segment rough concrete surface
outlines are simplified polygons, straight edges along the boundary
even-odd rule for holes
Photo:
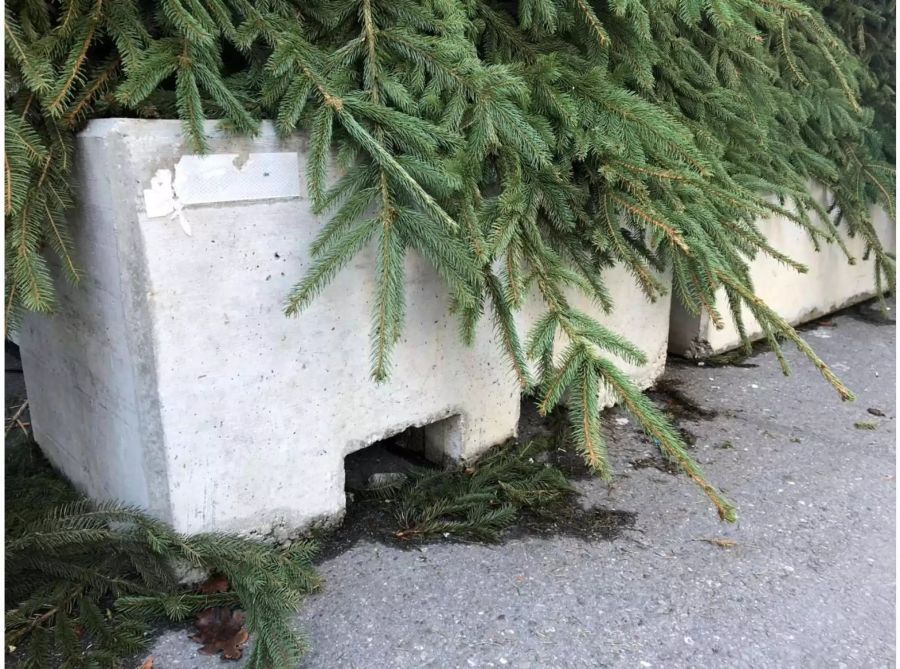
[[[842,404],[813,368],[794,350],[786,351],[795,375],[784,379],[771,352],[758,354],[739,367],[713,367],[669,360],[668,384],[714,416],[685,412],[680,425],[696,437],[694,453],[709,475],[740,508],[736,525],[719,523],[710,503],[684,477],[630,464],[654,455],[654,448],[619,408],[607,412],[608,440],[617,475],[611,488],[595,480],[579,481],[583,504],[636,512],[636,524],[613,541],[587,541],[571,536],[515,538],[499,545],[435,544],[409,549],[363,540],[320,565],[325,588],[306,602],[297,620],[313,647],[302,663],[304,669],[344,668],[473,667],[564,668],[597,667],[891,667],[895,665],[895,326],[869,323],[849,312],[805,332],[809,340],[859,396],[857,402]],[[199,656],[184,630],[164,633],[153,650],[158,669],[225,666],[219,659]],[[707,542],[718,537],[736,542],[730,549]],[[856,422],[875,422],[875,430],[856,429]],[[884,418],[870,414],[868,408],[883,410]]]

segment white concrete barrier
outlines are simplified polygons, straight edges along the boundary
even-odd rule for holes
[[[567,290],[567,298],[573,307],[596,318],[602,324],[625,337],[645,354],[647,362],[642,365],[636,365],[616,357],[612,358],[640,389],[649,388],[664,372],[667,353],[668,330],[671,290],[651,303],[643,294],[628,271],[620,265],[604,271],[603,277],[613,308],[610,314],[605,314],[597,304],[582,292],[574,289]],[[532,291],[526,300],[522,310],[516,314],[516,322],[524,338],[531,328],[546,311],[536,291]],[[614,395],[601,383],[600,404],[602,408],[613,406],[616,402]],[[559,333],[554,346],[554,355],[558,362],[569,340]],[[663,286],[671,287],[671,272],[656,277]],[[533,372],[538,367],[534,363]]]
[[[846,225],[838,225],[849,252],[856,258],[856,265],[850,265],[838,245],[821,243],[817,253],[806,231],[794,223],[780,216],[774,216],[759,222],[759,230],[773,247],[794,260],[807,266],[809,272],[802,274],[761,253],[750,265],[752,281],[758,295],[780,315],[795,326],[872,297],[876,294],[874,258],[863,259],[865,243],[859,236],[852,238],[846,235]],[[689,313],[678,300],[673,301],[670,321],[669,352],[692,358],[703,358],[736,348],[741,342],[731,317],[724,290],[719,292],[716,305],[725,322],[723,328],[717,330],[706,312],[699,316]],[[872,207],[872,215],[876,230],[884,246],[893,251],[896,245],[896,225],[881,207]],[[742,313],[746,330],[751,339],[759,339],[765,336],[757,322],[745,306]],[[827,206],[828,196],[820,187],[814,187],[818,201]],[[812,214],[812,220],[820,224],[816,215]]]
[[[84,278],[77,288],[59,281],[59,311],[52,318],[30,315],[23,325],[20,340],[35,436],[52,462],[93,498],[122,500],[141,506],[185,532],[216,530],[268,532],[338,518],[344,510],[344,456],[411,426],[426,426],[426,443],[431,458],[466,459],[516,434],[520,394],[486,317],[472,347],[461,345],[443,283],[424,261],[411,254],[407,267],[407,324],[395,351],[392,380],[379,386],[369,379],[369,328],[374,288],[374,258],[369,251],[358,256],[297,320],[281,313],[286,294],[309,264],[308,248],[323,222],[311,214],[306,197],[303,137],[280,141],[268,123],[256,139],[226,137],[209,124],[210,155],[192,156],[177,121],[94,120],[78,138],[75,171],[79,204],[70,221]],[[643,297],[624,271],[609,273],[618,311],[603,321],[645,347],[654,365],[635,372],[644,387],[662,370],[667,330],[668,299],[642,310]]]

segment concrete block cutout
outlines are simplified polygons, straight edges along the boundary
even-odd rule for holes
[[[288,319],[281,313],[285,297],[309,263],[308,248],[324,221],[311,214],[306,195],[303,137],[280,141],[269,124],[254,139],[226,137],[209,124],[210,155],[191,155],[178,121],[94,120],[77,139],[76,172],[79,205],[70,221],[84,278],[77,288],[60,281],[58,313],[52,317],[29,315],[19,334],[35,436],[52,462],[93,498],[122,500],[143,507],[185,532],[217,530],[280,533],[341,516],[345,505],[344,456],[412,426],[425,426],[426,453],[432,460],[470,458],[516,434],[520,405],[518,389],[486,317],[471,348],[461,345],[444,285],[426,263],[411,254],[407,268],[407,324],[395,352],[392,381],[378,386],[369,379],[369,328],[374,288],[374,258],[370,252],[357,257],[299,319]],[[650,306],[626,273],[609,273],[618,311],[603,321],[643,346],[654,365],[632,372],[644,387],[661,371],[667,338],[668,298]]]
[[[874,258],[863,259],[865,244],[860,237],[848,238],[845,226],[839,226],[848,249],[856,259],[856,265],[850,265],[840,248],[835,244],[821,243],[817,253],[806,231],[794,223],[780,216],[774,216],[759,222],[759,229],[773,247],[808,267],[808,273],[801,274],[768,256],[758,256],[750,265],[752,278],[757,294],[778,313],[794,326],[870,298],[876,294]],[[669,352],[691,358],[704,358],[737,348],[741,341],[732,320],[724,291],[720,291],[716,304],[725,321],[725,327],[718,331],[706,312],[699,316],[689,313],[676,299],[672,304],[669,339]],[[893,250],[896,245],[896,225],[881,207],[873,207],[872,214],[876,230],[886,248]],[[753,340],[764,337],[761,328],[745,307],[743,313],[747,333]],[[821,187],[813,187],[820,202],[827,207],[829,200],[826,192]],[[813,221],[817,221],[816,214],[811,214]]]

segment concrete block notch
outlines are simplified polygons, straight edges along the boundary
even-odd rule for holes
[[[516,435],[521,396],[487,318],[483,319],[470,348],[460,342],[445,286],[426,261],[411,253],[406,264],[407,323],[395,353],[391,381],[377,385],[369,379],[369,325],[375,285],[372,248],[356,257],[298,319],[283,316],[284,298],[311,262],[307,249],[325,221],[312,214],[306,197],[304,136],[281,140],[267,123],[256,138],[227,137],[209,122],[210,154],[193,156],[178,121],[93,120],[77,138],[74,175],[80,199],[69,220],[84,281],[77,287],[59,281],[59,310],[53,317],[28,316],[19,334],[35,436],[50,460],[89,496],[137,504],[184,532],[219,530],[265,533],[275,528],[299,528],[340,517],[345,506],[344,457],[354,451],[411,427],[423,427],[426,455],[433,460],[466,460]],[[602,321],[643,347],[653,364],[629,372],[645,387],[662,371],[667,336],[668,300],[649,306],[625,271],[611,270],[609,282],[617,310]]]

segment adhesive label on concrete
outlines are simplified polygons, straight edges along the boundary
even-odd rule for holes
[[[159,169],[151,179],[150,188],[143,190],[145,210],[149,218],[170,216],[177,221],[186,235],[192,235],[190,223],[183,210],[184,206],[207,204],[293,198],[300,196],[299,162],[297,153],[267,153],[194,155],[183,156],[176,165],[173,179],[172,169]]]
[[[145,209],[149,217],[154,218],[168,215],[190,205],[292,198],[300,196],[299,161],[296,153],[261,153],[235,154],[191,155],[183,156],[175,166],[174,177],[171,169],[159,169],[151,179],[150,188],[144,190]]]
[[[297,152],[268,153],[193,155],[184,155],[175,166],[174,191],[181,204],[186,205],[292,198],[300,196],[299,162]]]

